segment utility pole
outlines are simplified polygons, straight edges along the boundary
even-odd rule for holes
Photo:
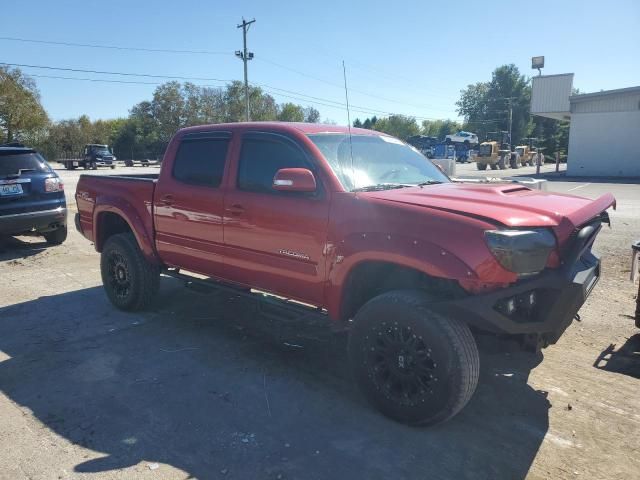
[[[248,52],[247,47],[247,33],[251,24],[255,23],[255,19],[247,22],[243,17],[242,24],[237,25],[237,28],[243,28],[243,50],[234,52],[236,56],[243,60],[244,66],[244,74],[245,96],[245,100],[246,114],[245,119],[247,122],[250,120],[249,99],[248,73],[247,64],[249,60],[253,59],[254,55],[252,52]]]
[[[508,98],[509,104],[509,142],[511,148],[512,142],[512,122],[513,104],[512,106],[513,97]]]

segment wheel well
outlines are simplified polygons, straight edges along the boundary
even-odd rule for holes
[[[112,212],[104,212],[99,215],[98,220],[98,224],[96,244],[98,251],[101,251],[108,238],[116,234],[132,232],[131,228],[125,219],[121,216]]]
[[[364,304],[371,299],[383,293],[394,290],[404,289],[421,290],[428,292],[441,299],[459,298],[467,295],[465,291],[453,280],[432,277],[421,271],[408,267],[387,262],[370,261],[359,264],[352,269],[345,285],[345,292],[343,297],[340,318],[344,320],[351,319]]]

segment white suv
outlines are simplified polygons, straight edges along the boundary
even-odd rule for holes
[[[448,135],[444,138],[446,143],[463,143],[469,145],[478,145],[478,139],[477,135],[469,132],[464,131],[460,131],[455,134]]]

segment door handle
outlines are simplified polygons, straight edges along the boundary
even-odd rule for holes
[[[171,206],[174,202],[174,198],[172,195],[168,194],[166,195],[165,195],[161,198],[161,202],[166,206]]]
[[[245,210],[243,206],[239,204],[233,204],[226,209],[226,211],[235,216],[238,216],[242,214]]]

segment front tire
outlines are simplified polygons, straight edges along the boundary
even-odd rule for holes
[[[101,274],[104,288],[110,301],[119,309],[127,311],[135,311],[147,308],[151,303],[159,288],[160,271],[159,267],[148,262],[142,253],[132,233],[122,233],[110,237],[107,241],[101,255]]]
[[[68,232],[66,225],[50,232],[42,233],[47,243],[51,245],[60,245],[66,240]]]
[[[446,318],[430,310],[428,297],[423,292],[399,290],[383,294],[367,302],[356,314],[349,340],[349,357],[357,382],[370,401],[385,415],[400,422],[418,425],[434,425],[445,421],[456,415],[470,400],[477,385],[479,374],[479,355],[475,341],[467,325],[459,320]]]
[[[487,164],[483,163],[477,163],[477,169],[480,170],[486,170],[487,166]]]

